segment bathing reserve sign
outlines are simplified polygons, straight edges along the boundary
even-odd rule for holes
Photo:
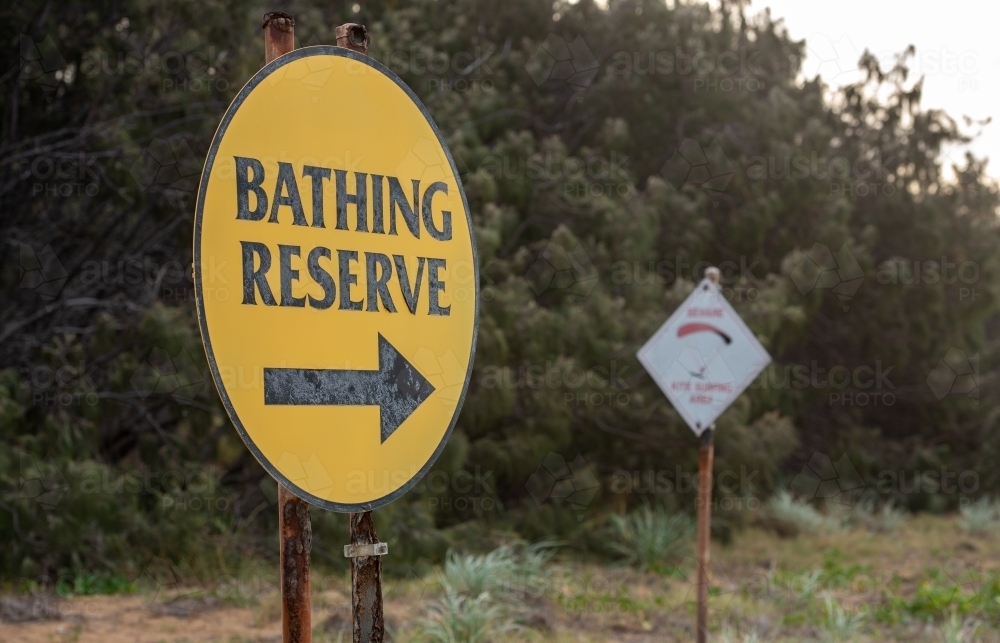
[[[416,96],[389,69],[367,57],[342,48],[321,46],[298,49],[271,62],[253,77],[229,107],[211,144],[201,179],[194,228],[194,278],[199,323],[211,371],[229,417],[254,455],[277,480],[313,504],[335,511],[361,511],[389,503],[414,485],[439,456],[457,419],[471,374],[478,319],[478,268],[472,223],[460,179],[443,137]]]

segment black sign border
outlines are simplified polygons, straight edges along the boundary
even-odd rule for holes
[[[217,389],[230,419],[246,445],[258,461],[278,482],[309,503],[330,511],[345,513],[366,511],[381,507],[397,499],[414,487],[438,459],[453,431],[466,398],[475,360],[480,308],[479,261],[474,226],[461,178],[447,144],[438,127],[425,106],[416,95],[391,69],[369,57],[344,48],[321,45],[297,49],[274,60],[259,70],[241,90],[227,110],[213,138],[201,176],[195,215],[193,247],[196,306],[200,330],[209,366]],[[225,389],[213,352],[204,311],[201,262],[201,233],[204,201],[209,178],[219,146],[232,119],[244,101],[261,82],[283,66],[303,58],[322,55],[331,55],[350,59],[376,70],[391,79],[419,109],[431,127],[447,158],[461,197],[467,220],[473,256],[475,291],[475,309],[471,350],[468,369],[459,401],[448,428],[434,452],[420,470],[402,487],[371,502],[351,504],[331,502],[310,494],[286,478],[267,459],[251,439],[234,408]]]

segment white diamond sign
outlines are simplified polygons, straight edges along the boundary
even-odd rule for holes
[[[705,279],[637,353],[638,359],[694,432],[699,435],[712,424],[750,384],[771,360],[770,356],[711,280]]]

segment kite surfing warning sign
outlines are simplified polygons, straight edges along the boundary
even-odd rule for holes
[[[750,384],[771,360],[770,356],[718,289],[707,277],[637,353],[638,358],[645,368],[694,432],[700,436]]]

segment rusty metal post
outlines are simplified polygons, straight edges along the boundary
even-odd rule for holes
[[[351,557],[352,601],[353,643],[383,643],[385,637],[381,577],[381,556],[388,551],[384,543],[379,543],[370,510],[359,513],[350,513],[350,543],[345,549],[345,554]],[[346,23],[335,28],[336,45],[366,55],[370,38],[364,26],[356,23]]]
[[[707,637],[708,596],[710,573],[711,512],[714,451],[714,432],[715,428],[714,424],[700,435],[699,460],[697,522],[697,560],[698,566],[697,589],[697,616],[696,631],[697,643],[706,643]],[[706,269],[705,277],[718,287],[720,279],[719,268],[711,267]]]
[[[370,38],[364,26],[356,23],[347,23],[340,26],[336,27],[335,32],[336,42],[338,47],[346,48],[362,54],[366,54],[370,42]]]
[[[312,539],[311,522],[308,504],[294,495],[283,485],[279,484],[279,508],[280,574],[283,643],[312,643],[311,619],[310,564],[310,555]]]
[[[262,28],[264,32],[265,58],[265,64],[269,63],[280,56],[290,52],[294,49],[294,19],[291,15],[281,12],[271,12],[264,15],[262,21]]]
[[[384,643],[383,601],[381,582],[381,555],[351,557],[353,637],[353,643]],[[372,554],[379,544],[370,510],[360,513],[352,513],[350,517],[350,547],[360,551],[362,546],[370,546]]]
[[[697,590],[697,643],[705,643],[707,638],[707,623],[710,556],[712,475],[714,455],[714,425],[702,433],[700,441],[699,455],[697,537],[697,555],[698,567]]]
[[[312,539],[311,520],[308,504],[279,483],[278,488],[279,532],[279,579],[281,590],[283,643],[312,643],[311,617],[310,556]],[[262,24],[266,64],[294,49],[294,17],[281,12],[273,12],[263,15]]]

